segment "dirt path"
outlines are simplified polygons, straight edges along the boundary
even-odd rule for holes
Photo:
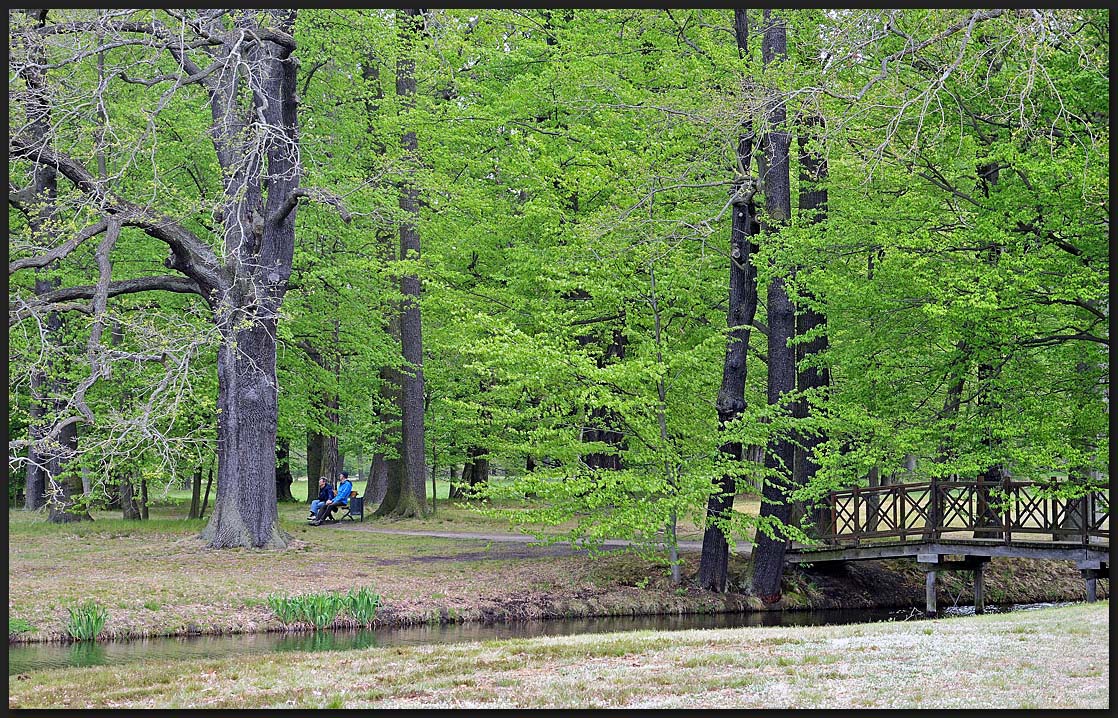
[[[453,558],[460,560],[464,558],[488,558],[501,559],[572,555],[586,553],[589,549],[576,547],[566,543],[548,545],[539,543],[537,538],[528,534],[510,533],[496,534],[430,531],[396,530],[348,523],[344,525],[329,524],[336,529],[388,534],[480,541],[492,543],[517,544],[522,549],[489,551],[475,556],[459,554]],[[622,548],[632,545],[633,541],[612,539],[601,542],[600,550],[610,550]],[[702,541],[679,541],[678,546],[681,551],[702,551]],[[741,546],[737,555],[748,558],[751,547]],[[431,560],[438,557],[427,557]]]

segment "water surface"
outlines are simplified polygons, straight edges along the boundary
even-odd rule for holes
[[[90,642],[9,644],[9,676],[41,670],[100,665],[119,665],[142,661],[167,660],[204,660],[242,654],[263,654],[290,651],[330,651],[407,645],[419,645],[641,630],[665,631],[766,626],[809,626],[923,619],[920,609],[842,609],[837,610],[766,612],[557,619],[502,623],[471,623],[292,633],[241,634],[214,636],[164,637]],[[1064,602],[986,606],[989,613],[1035,609],[1068,604]],[[974,606],[958,606],[945,609],[942,614],[947,617],[974,614]]]

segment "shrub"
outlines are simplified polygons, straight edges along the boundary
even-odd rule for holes
[[[95,640],[104,625],[107,615],[107,610],[92,600],[90,600],[69,608],[69,619],[67,630],[71,637],[77,640]]]

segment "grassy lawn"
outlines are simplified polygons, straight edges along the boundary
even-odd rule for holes
[[[372,648],[323,654],[300,652],[181,662],[161,662],[45,671],[9,679],[9,708],[119,708],[610,708],[924,708],[1109,709],[1109,602],[1051,609],[940,620],[811,627],[751,628],[672,632],[642,632],[552,637],[444,645]]]
[[[280,525],[296,539],[289,549],[275,553],[243,549],[213,551],[196,539],[206,520],[186,520],[189,493],[153,494],[149,521],[123,521],[118,512],[94,512],[95,521],[64,525],[48,524],[42,516],[17,510],[9,511],[9,623],[27,640],[63,638],[70,606],[90,598],[108,609],[104,637],[281,630],[282,626],[265,605],[268,594],[300,594],[367,586],[381,595],[384,621],[421,624],[448,614],[466,620],[505,611],[510,602],[520,606],[517,618],[536,618],[552,613],[655,611],[656,605],[681,608],[686,602],[668,586],[664,568],[628,553],[592,561],[585,556],[524,555],[524,547],[485,541],[380,534],[361,529],[428,530],[500,534],[514,531],[503,520],[486,518],[451,502],[441,503],[436,514],[423,519],[373,520],[368,509],[364,523],[319,528],[306,526],[304,504],[280,504]],[[687,527],[679,538],[702,538],[695,527]],[[688,558],[692,573],[697,567],[697,554]],[[715,605],[707,597],[701,606]]]
[[[368,518],[363,522],[319,527],[306,526],[304,504],[280,504],[280,522],[295,540],[285,551],[210,550],[197,538],[205,520],[186,520],[187,504],[179,494],[161,497],[154,492],[149,521],[122,521],[118,512],[95,512],[95,521],[64,525],[48,524],[41,514],[9,511],[9,634],[22,641],[64,640],[71,605],[93,599],[108,611],[101,638],[286,630],[266,604],[269,594],[291,595],[368,588],[382,596],[377,618],[381,625],[480,620],[497,621],[563,617],[738,611],[761,606],[758,599],[738,593],[714,594],[688,584],[698,569],[699,551],[682,551],[684,586],[672,586],[664,563],[626,552],[610,552],[596,559],[555,546],[534,546],[481,539],[445,538],[377,533],[374,529],[502,534],[513,530],[504,521],[485,517],[452,502],[441,502],[437,513],[422,519],[391,520]],[[824,593],[807,577],[788,572],[784,607],[830,606],[917,605],[922,599],[923,575],[908,561],[884,577],[855,576],[844,583],[856,593]],[[1082,598],[1082,582],[1074,568],[1040,569],[1036,561],[1024,566],[1009,560],[992,562],[986,582],[990,602],[1025,602]],[[943,597],[962,596],[966,579],[957,573],[943,576]],[[744,580],[749,565],[739,556],[731,563],[731,581]],[[679,531],[681,540],[701,539],[698,528],[683,523]],[[756,499],[736,501],[740,510],[756,510]],[[898,596],[911,604],[889,603]]]

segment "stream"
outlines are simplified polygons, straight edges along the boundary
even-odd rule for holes
[[[408,645],[417,645],[642,630],[666,631],[767,626],[811,626],[923,619],[922,610],[906,609],[863,609],[610,617],[542,620],[506,623],[470,623],[291,633],[271,633],[152,638],[66,643],[9,643],[9,676],[36,671],[85,666],[125,664],[140,661],[169,660],[203,660],[241,654],[263,654],[290,651],[330,651]],[[1071,604],[1067,602],[987,606],[988,613],[1028,610]],[[956,606],[942,610],[941,617],[973,615],[974,606]]]

